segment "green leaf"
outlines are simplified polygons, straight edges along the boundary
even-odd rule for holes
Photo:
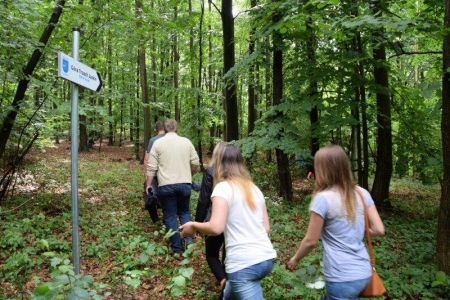
[[[138,278],[134,278],[126,277],[125,279],[125,283],[130,286],[134,288],[135,289],[140,286],[141,280]]]
[[[42,284],[38,286],[37,287],[34,292],[34,295],[45,295],[50,289],[47,284]]]
[[[186,278],[190,278],[194,272],[194,269],[190,267],[188,268],[184,268],[180,269],[179,273]]]
[[[74,288],[70,290],[67,294],[66,299],[77,300],[90,300],[90,298],[89,294],[87,290],[79,287],[74,287]]]
[[[436,279],[444,284],[447,282],[447,278],[446,274],[442,271],[438,271],[436,275]]]
[[[40,242],[46,249],[49,249],[49,244],[47,240],[43,239],[41,239]]]
[[[183,276],[179,275],[179,276],[174,277],[172,280],[174,284],[175,285],[180,287],[185,286],[186,282],[186,278]]]

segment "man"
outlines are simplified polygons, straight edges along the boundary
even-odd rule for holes
[[[146,200],[146,207],[153,222],[154,223],[158,223],[159,219],[157,211],[157,201],[147,201],[151,197],[156,197],[158,185],[157,177],[154,177],[151,183],[151,187],[153,195],[150,195],[147,191],[146,187],[147,175],[147,166],[148,164],[150,151],[155,141],[164,136],[165,135],[164,124],[162,121],[157,121],[155,124],[155,129],[156,135],[149,140],[144,158],[144,165],[143,169],[146,180],[144,183],[144,199]],[[147,206],[147,202],[151,202],[151,204]]]
[[[177,215],[181,224],[191,221],[190,207],[190,203],[192,176],[192,171],[197,171],[200,162],[198,155],[191,141],[184,137],[178,136],[177,131],[178,123],[174,120],[169,118],[164,124],[166,135],[155,142],[151,148],[150,153],[147,171],[146,192],[151,185],[151,183],[157,172],[159,186],[158,189],[158,197],[160,201],[163,213],[163,222],[167,230],[171,229],[176,233],[170,237],[171,244],[170,249],[173,254],[183,253],[183,244],[180,236],[178,232],[178,226]],[[192,242],[192,237],[185,237],[186,246]]]

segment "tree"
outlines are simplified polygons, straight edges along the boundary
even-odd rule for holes
[[[272,67],[273,79],[273,106],[275,107],[282,103],[283,95],[283,51],[282,49],[283,45],[281,33],[279,31],[275,30],[273,34],[273,63]],[[293,197],[292,185],[292,181],[289,166],[289,160],[287,155],[281,148],[275,148],[278,174],[279,182],[279,189],[278,194],[286,200],[291,202]],[[275,24],[280,21],[281,15],[279,11],[275,10],[273,14],[273,21]],[[279,110],[274,118],[283,118],[283,113]],[[276,139],[281,139],[283,132],[279,132]],[[277,0],[273,2],[278,2]]]
[[[376,169],[373,186],[371,192],[372,197],[379,207],[390,207],[389,194],[389,189],[393,166],[392,163],[392,144],[391,113],[389,85],[388,71],[386,65],[386,53],[385,46],[383,42],[383,28],[373,31],[372,37],[374,66],[374,77],[377,88],[376,94],[377,116],[377,124],[378,122],[376,144],[377,148],[376,165]],[[384,5],[383,0],[375,0],[373,3],[373,15],[381,18]]]
[[[441,126],[443,161],[443,177],[438,221],[437,244],[437,252],[438,268],[448,274],[450,274],[450,189],[450,32],[448,31],[450,27],[450,0],[446,0],[445,4],[444,27],[447,31],[443,42],[443,69],[442,90],[442,115]]]
[[[222,0],[221,13],[223,36],[223,44],[224,76],[235,66],[235,52],[234,29],[234,19],[232,11],[232,0]],[[234,77],[231,76],[225,80],[225,94],[226,116],[226,141],[239,140],[238,112],[236,83]]]
[[[151,135],[151,122],[150,118],[149,97],[149,93],[147,79],[147,75],[146,54],[144,44],[141,37],[139,45],[138,52],[138,62],[139,67],[140,81],[142,93],[143,110],[144,136],[144,149]],[[137,0],[135,1],[136,9],[136,16],[137,20],[136,25],[139,31],[142,26],[141,15],[142,17],[142,1]]]
[[[0,129],[0,158],[3,157],[6,147],[9,138],[18,113],[23,103],[27,89],[34,71],[43,54],[43,49],[47,44],[55,27],[58,23],[63,11],[63,8],[65,4],[65,0],[58,0],[51,16],[39,40],[39,45],[33,52],[26,66],[22,70],[22,77],[19,81],[12,104],[12,108],[9,112],[4,120],[1,128]]]

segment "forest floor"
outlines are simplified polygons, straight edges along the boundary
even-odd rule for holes
[[[80,211],[81,273],[92,275],[95,281],[115,286],[104,289],[112,294],[107,299],[172,299],[177,292],[174,288],[174,279],[180,271],[189,267],[195,270],[188,284],[182,287],[182,292],[177,299],[215,299],[220,290],[205,261],[203,239],[197,238],[191,256],[179,261],[168,254],[151,256],[147,267],[132,261],[138,259],[148,245],[143,243],[142,239],[157,244],[156,251],[168,245],[162,238],[162,227],[151,223],[148,213],[144,210],[142,197],[143,165],[134,157],[132,144],[126,144],[122,147],[110,146],[105,142],[101,145],[96,144],[89,153],[79,153],[79,191]],[[71,255],[71,247],[70,203],[66,203],[70,196],[70,143],[64,141],[54,147],[34,152],[27,158],[27,166],[33,166],[22,173],[16,186],[16,196],[0,210],[0,220],[6,212],[17,213],[16,218],[21,218],[20,210],[25,208],[41,213],[46,216],[41,228],[35,229],[41,232],[53,222],[61,222],[52,232],[47,234],[56,236],[56,248],[60,248],[60,252]],[[425,189],[414,183],[406,186],[394,184],[391,193],[395,205],[411,212],[420,218],[435,213],[440,190],[436,188]],[[27,299],[26,292],[35,290],[36,284],[34,277],[38,276],[41,282],[51,281],[50,268],[44,261],[33,266],[31,271],[22,271],[27,278],[21,288],[11,280],[0,280],[0,299]],[[277,233],[278,224],[273,224],[274,232],[272,236],[277,247],[284,245],[278,254],[282,264],[294,252],[300,238],[291,239],[287,224],[283,232]],[[303,198],[312,192],[313,182],[303,177],[293,181],[295,201],[302,202]],[[288,220],[298,227],[291,230],[298,237],[299,228],[306,229],[307,221],[296,215],[272,216],[270,210],[271,223],[280,220]],[[140,284],[135,288],[123,283],[126,276],[132,279],[140,278]],[[9,253],[6,249],[6,254],[0,255],[0,275],[6,272],[5,262]],[[133,276],[125,272],[134,269],[148,272],[144,276]],[[26,242],[30,245],[35,245],[37,237],[29,236]],[[265,195],[272,179],[261,186]],[[199,194],[194,192],[190,202],[195,202]],[[56,205],[54,201],[65,201],[63,206]],[[273,187],[267,192],[273,200]],[[198,182],[202,176],[198,174],[194,177]],[[137,241],[134,249],[129,247],[134,241]],[[124,278],[113,278],[121,273]],[[123,242],[132,236],[134,240]],[[195,203],[190,206],[195,211]],[[29,207],[35,201],[35,207]],[[133,267],[125,266],[134,263]]]

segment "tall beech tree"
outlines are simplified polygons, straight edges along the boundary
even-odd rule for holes
[[[234,29],[234,20],[232,8],[232,0],[222,0],[221,11],[220,11],[222,23],[223,37],[223,58],[224,64],[223,69],[224,75],[234,67],[235,63],[235,52]],[[226,118],[226,141],[239,140],[238,111],[236,82],[234,77],[231,76],[225,80],[224,88],[225,92]]]
[[[149,101],[149,92],[147,78],[147,71],[146,56],[145,45],[143,36],[142,31],[142,1],[138,0],[135,1],[136,13],[136,26],[138,29],[140,38],[139,42],[138,51],[138,60],[141,89],[143,108],[144,137],[144,150],[151,136],[151,125]]]
[[[272,66],[273,82],[273,106],[275,107],[283,102],[283,39],[281,33],[274,29],[273,36],[273,62]],[[293,198],[292,183],[291,175],[289,165],[289,160],[287,155],[281,148],[276,148],[275,149],[277,161],[276,159],[278,173],[279,183],[278,195],[287,201],[291,202]],[[281,18],[281,14],[278,9],[273,12],[273,20],[274,24],[278,23]],[[276,114],[275,119],[281,118],[284,116],[280,109]],[[276,139],[281,139],[283,132],[279,132]],[[274,0],[275,3],[280,1]]]
[[[377,146],[376,170],[371,194],[375,201],[379,207],[391,207],[389,196],[389,187],[393,169],[392,160],[392,141],[391,112],[388,71],[386,65],[386,55],[385,42],[379,42],[384,40],[384,32],[383,27],[373,30],[372,39],[374,65],[373,67],[374,79],[377,86],[376,91],[377,121],[377,129],[376,148]],[[373,9],[373,15],[380,19],[386,3],[382,0],[372,1]]]

